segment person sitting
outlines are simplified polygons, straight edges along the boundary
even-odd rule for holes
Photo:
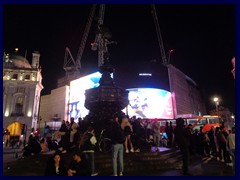
[[[67,176],[67,171],[65,166],[64,165],[63,161],[61,159],[61,155],[57,153],[52,156],[54,157],[52,157],[48,160],[47,165],[45,171],[45,176]]]
[[[46,143],[45,138],[43,138],[40,140],[41,150],[42,148],[41,153],[45,153],[49,151],[47,141]]]
[[[68,176],[90,176],[91,173],[90,172],[88,168],[88,166],[86,161],[87,160],[83,158],[81,152],[76,151],[73,156],[73,159],[69,166],[69,167],[67,172]]]

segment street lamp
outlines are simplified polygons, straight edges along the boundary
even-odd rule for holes
[[[219,110],[218,109],[219,101],[218,97],[214,97],[213,100],[215,103],[217,116],[219,116]]]

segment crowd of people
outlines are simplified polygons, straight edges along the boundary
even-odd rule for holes
[[[198,155],[201,157],[211,157],[223,162],[228,166],[233,166],[233,173],[235,173],[235,128],[234,126],[230,132],[224,126],[224,122],[220,127],[216,127],[212,126],[210,131],[206,132],[203,131],[203,127],[200,127],[200,130],[196,129],[194,130],[191,124],[186,125],[183,118],[179,118],[175,120],[177,125],[174,131],[174,138],[173,142],[180,150],[182,154],[183,168],[182,166],[183,174],[189,174],[188,168],[189,164],[189,155]]]
[[[191,124],[186,124],[183,118],[178,118],[176,121],[176,127],[172,127],[172,122],[166,122],[164,132],[160,132],[160,124],[158,121],[141,119],[134,116],[130,118],[128,116],[120,117],[116,114],[114,114],[110,129],[111,128],[110,138],[112,143],[112,168],[113,176],[122,176],[124,172],[124,153],[137,153],[141,151],[141,149],[145,149],[154,147],[155,151],[159,151],[161,146],[167,147],[180,150],[182,154],[183,164],[183,174],[188,174],[189,158],[190,155],[198,155],[202,157],[212,157],[224,162],[227,165],[233,165],[233,170],[235,167],[235,126],[230,133],[224,126],[216,127],[212,126],[210,131],[204,133],[201,126],[200,129],[193,129]],[[60,129],[51,136],[49,136],[47,132],[44,137],[39,140],[38,136],[30,135],[27,145],[24,148],[23,157],[44,153],[53,150],[56,152],[52,158],[46,163],[48,164],[44,175],[53,176],[70,176],[87,175],[96,176],[98,174],[95,168],[95,151],[97,151],[97,138],[95,134],[94,124],[89,124],[85,126],[75,122],[72,117],[70,123],[63,120]],[[72,161],[66,168],[61,157],[63,153],[74,152]]]

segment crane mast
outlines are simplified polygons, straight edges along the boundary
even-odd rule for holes
[[[163,39],[162,38],[159,24],[157,15],[155,5],[153,4],[151,4],[152,12],[153,16],[156,29],[158,40],[159,45],[162,59],[162,63],[163,65],[167,65],[168,63],[166,56],[164,47],[163,43]]]

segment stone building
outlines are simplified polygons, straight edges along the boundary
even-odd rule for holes
[[[16,53],[8,54],[4,53],[3,62],[3,128],[8,130],[10,133],[10,138],[22,138],[25,133],[27,138],[33,129],[36,130],[37,128],[39,117],[39,107],[41,90],[43,89],[42,80],[41,69],[39,65],[40,56],[39,52],[32,52],[32,63],[30,64],[28,60],[24,57]]]

